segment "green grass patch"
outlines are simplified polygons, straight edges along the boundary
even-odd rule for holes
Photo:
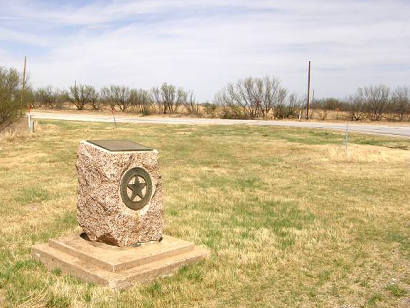
[[[386,287],[386,290],[390,291],[390,293],[396,297],[403,297],[407,295],[407,291],[405,289],[401,288],[396,284],[391,284]]]
[[[50,200],[51,196],[49,192],[46,190],[42,188],[38,187],[25,187],[20,189],[19,189],[16,198],[15,196],[15,201],[24,205],[32,203],[36,203],[48,200]]]

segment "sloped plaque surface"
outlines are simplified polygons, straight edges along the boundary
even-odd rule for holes
[[[112,152],[131,151],[152,151],[153,149],[132,141],[128,140],[87,140],[88,142]]]

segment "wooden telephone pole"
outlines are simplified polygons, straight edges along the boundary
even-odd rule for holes
[[[309,61],[308,72],[308,79],[307,96],[306,113],[306,119],[309,119],[310,96],[310,84],[311,68],[311,61]]]
[[[23,73],[22,84],[22,88],[20,100],[20,112],[22,115],[23,105],[23,97],[25,88],[26,74],[26,57],[25,55],[24,60]]]

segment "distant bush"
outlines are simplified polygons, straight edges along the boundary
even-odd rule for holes
[[[287,90],[281,86],[279,81],[273,77],[255,78],[250,77],[240,80],[235,83],[230,83],[221,91],[215,96],[215,102],[219,105],[223,107],[223,117],[248,118],[266,117],[273,111],[275,107],[285,104],[287,94]]]
[[[70,92],[68,93],[68,97],[71,102],[75,105],[78,110],[83,110],[87,104],[91,104],[94,109],[99,103],[99,96],[94,87],[87,85],[80,85],[82,84],[77,85],[75,84],[74,86],[70,87]]]
[[[358,102],[364,107],[364,111],[367,113],[367,117],[371,120],[376,121],[381,120],[384,114],[388,111],[390,103],[390,99],[389,95],[390,93],[390,89],[382,84],[378,86],[371,86],[358,89],[355,99]]]
[[[311,103],[311,107],[312,109],[331,110],[345,110],[347,109],[346,102],[340,100],[335,98],[324,98],[322,99],[316,100]]]
[[[111,91],[111,98],[115,106],[118,106],[120,110],[124,112],[125,111],[131,106],[130,94],[130,90],[128,87],[122,86],[112,86],[110,87]]]
[[[150,92],[146,90],[140,89],[131,89],[130,92],[130,102],[136,112],[140,113],[144,115],[148,115],[152,113],[153,111],[153,101]]]
[[[389,88],[383,85],[379,85],[377,86],[371,86],[359,88],[354,96],[350,97],[347,107],[352,120],[360,120],[367,119],[373,121],[378,121],[384,119],[397,119],[401,121],[410,114],[409,92],[410,92],[408,87],[397,87],[392,94]]]
[[[177,113],[179,108],[186,100],[188,95],[186,91],[181,88],[177,89],[176,86],[164,83],[160,86],[162,87],[152,88],[151,92],[153,100],[157,106],[160,113],[167,114]]]
[[[57,89],[55,89],[50,86],[42,88],[38,88],[35,92],[34,90],[34,100],[37,106],[40,106],[48,108],[61,109],[64,102],[68,100],[68,93],[65,91]]]
[[[363,101],[356,96],[351,96],[348,101],[347,110],[349,112],[350,120],[354,121],[358,121],[362,120],[366,118],[366,113],[365,111],[366,109],[364,104]]]
[[[409,87],[397,87],[394,91],[392,96],[391,107],[393,113],[398,115],[400,121],[403,121],[405,116],[406,116],[410,115],[410,91]]]
[[[109,87],[103,87],[100,91],[100,101],[102,105],[105,105],[110,106],[111,110],[114,110],[115,108],[115,104],[113,101],[111,93],[111,88]]]
[[[102,105],[99,95],[99,94],[95,89],[95,88],[91,86],[87,86],[86,93],[87,91],[88,98],[88,102],[91,106],[93,110],[97,110],[101,109]]]
[[[42,106],[46,107],[53,108],[56,98],[54,94],[54,92],[51,86],[43,88],[38,88],[35,92],[34,94],[35,98],[35,102],[39,105],[37,106]]]
[[[216,117],[217,104],[207,102],[202,104],[203,112],[204,110],[205,115],[213,117]]]
[[[288,99],[284,101],[277,104],[276,105],[274,109],[274,118],[280,119],[293,118],[298,118],[302,108],[303,108],[303,102],[299,101],[296,95],[294,94],[293,94],[288,97]]]
[[[233,105],[226,105],[222,107],[221,116],[221,118],[226,119],[247,119],[249,118],[248,114],[244,112],[244,109],[239,106]]]
[[[183,100],[183,104],[186,110],[189,114],[199,115],[200,113],[200,106],[196,100],[194,94],[191,92],[185,92],[184,90]]]
[[[122,111],[125,112],[132,104],[129,87],[113,85],[109,86],[111,87],[105,87],[101,90],[100,94],[101,98],[101,101],[110,106],[112,110],[114,110],[116,106]]]

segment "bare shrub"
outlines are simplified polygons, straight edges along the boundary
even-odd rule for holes
[[[34,94],[34,103],[32,107],[38,107],[40,106],[49,108],[60,109],[62,108],[64,102],[68,101],[69,99],[67,91],[56,89],[50,86],[42,88],[39,88],[33,92],[33,96]]]
[[[101,109],[101,101],[99,97],[99,93],[96,91],[94,87],[88,86],[87,91],[88,98],[88,102],[94,110],[98,110]]]
[[[393,112],[398,115],[400,121],[404,121],[404,116],[410,114],[410,91],[408,87],[397,87],[394,91],[392,97],[392,112]]]
[[[188,92],[184,94],[183,104],[189,114],[199,115],[200,113],[200,107],[195,98],[193,93],[192,92]]]
[[[127,110],[131,105],[130,96],[130,90],[128,87],[122,86],[112,86],[110,87],[111,91],[111,97],[114,104],[115,105],[119,107],[119,109],[123,112]]]
[[[359,100],[361,100],[364,105],[366,111],[369,119],[373,121],[377,121],[382,119],[383,115],[389,107],[390,102],[389,97],[390,92],[389,88],[383,85],[379,85],[377,86],[371,86],[358,89],[357,98]]]
[[[280,82],[273,77],[266,77],[262,78],[253,78],[251,77],[240,80],[235,83],[230,83],[221,91],[215,96],[215,103],[224,107],[224,115],[231,117],[250,118],[267,117],[269,113],[271,113],[276,106],[284,104],[287,94],[286,89],[281,87]]]
[[[106,87],[102,88],[100,94],[101,98],[101,102],[110,105],[111,109],[114,110],[117,105],[119,109],[124,112],[125,111],[132,105],[132,101],[130,95],[131,93],[129,87],[113,85],[109,86],[111,87]]]
[[[223,106],[221,113],[221,118],[226,119],[245,119],[249,118],[247,114],[243,111],[245,110],[239,106],[233,105],[225,106],[227,105]]]
[[[212,117],[216,117],[216,115],[217,105],[213,103],[207,102],[205,103],[202,104],[202,105],[205,115]]]
[[[115,104],[113,100],[110,87],[105,87],[101,89],[100,94],[100,100],[101,104],[109,105],[112,111],[113,110],[115,109]]]
[[[350,117],[351,121],[358,121],[362,120],[366,118],[366,112],[365,105],[361,97],[356,95],[357,96],[352,96],[349,98],[347,107]]]
[[[149,91],[142,89],[131,89],[130,92],[130,102],[131,104],[137,112],[142,114],[144,115],[148,115],[152,113],[152,107],[153,103],[152,98],[149,92]]]
[[[301,109],[303,105],[302,101],[298,100],[297,96],[295,94],[291,94],[286,101],[282,101],[276,104],[276,105],[274,109],[274,118],[280,119],[291,118],[297,118]]]
[[[331,110],[342,110],[346,107],[346,103],[343,101],[336,98],[331,97],[329,98],[315,99],[310,105],[312,109]]]
[[[76,85],[76,84],[72,87],[70,87],[70,91],[68,95],[69,100],[75,105],[78,110],[83,110],[87,104],[91,104],[93,107],[97,104],[98,98],[98,94],[95,89],[94,87],[87,85]]]
[[[158,109],[161,113],[166,114],[177,113],[179,107],[186,101],[187,97],[187,92],[181,88],[177,89],[174,85],[170,85],[164,82],[160,87],[153,88],[151,91],[152,97],[153,100],[158,107]]]

